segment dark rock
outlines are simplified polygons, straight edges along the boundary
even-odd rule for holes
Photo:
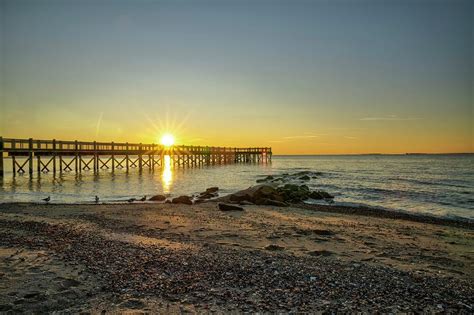
[[[217,187],[209,187],[211,188],[207,188],[206,191],[200,193],[197,197],[199,199],[204,199],[204,200],[213,198],[218,196],[217,190],[218,192],[219,188]]]
[[[316,200],[324,199],[322,195],[318,192],[316,191],[314,191],[310,193],[309,197]]]
[[[310,198],[318,200],[323,199],[332,199],[335,197],[324,191],[314,191],[309,194],[309,196]]]
[[[261,198],[256,200],[255,204],[260,205],[268,205],[282,207],[287,207],[290,205],[286,203],[281,201],[269,199],[267,198]]]
[[[309,180],[310,180],[310,177],[308,175],[304,175],[304,176],[298,178],[301,180],[306,180],[304,181]]]
[[[210,199],[218,196],[218,194],[214,193],[210,193],[204,192],[198,195],[199,200],[200,199]]]
[[[221,203],[218,204],[219,210],[224,211],[242,211],[245,210],[241,207],[234,205],[227,204]]]
[[[273,187],[269,185],[257,185],[249,188],[235,193],[229,196],[230,201],[238,202],[247,201],[254,203],[259,199],[266,198],[274,200],[283,201],[282,197],[279,195],[277,190]]]
[[[299,186],[295,184],[285,184],[282,188],[285,190],[293,191],[297,191],[299,190]]]
[[[205,192],[209,194],[211,194],[216,193],[219,189],[219,187],[209,187],[211,188],[207,188]]]
[[[285,249],[283,248],[285,247],[281,246],[275,244],[271,244],[264,247],[265,250],[276,251],[280,251]]]
[[[167,204],[171,204],[172,202],[172,201],[168,199],[164,202]]]
[[[277,189],[279,193],[283,198],[284,202],[296,203],[308,199],[309,195],[309,188],[305,185],[297,186],[299,185],[291,184],[287,184],[282,187],[278,187],[278,189]]]
[[[162,201],[166,200],[166,196],[162,195],[154,195],[156,196],[151,196],[153,197],[149,198],[149,201]]]
[[[184,195],[172,199],[172,203],[175,204],[183,204],[192,205],[193,203],[191,197]]]
[[[309,187],[306,185],[303,185],[299,186],[299,189],[301,189],[305,190],[309,192]]]
[[[24,295],[25,300],[26,299],[30,299],[36,297],[40,295],[40,292],[31,292]]]
[[[269,181],[274,179],[275,178],[271,175],[269,175],[264,178],[256,180],[257,183],[261,183]]]

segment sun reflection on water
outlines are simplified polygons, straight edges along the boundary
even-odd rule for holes
[[[163,159],[163,169],[162,176],[163,192],[165,193],[169,193],[171,189],[172,181],[172,176],[171,163],[171,159],[169,155],[165,155]]]

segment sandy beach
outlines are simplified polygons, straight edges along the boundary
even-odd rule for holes
[[[342,207],[304,206],[279,207],[247,205],[244,211],[220,212],[215,201],[192,205],[149,203],[136,204],[58,205],[0,204],[0,312],[13,313],[28,311],[41,312],[107,313],[112,312],[185,313],[278,311],[283,312],[310,312],[326,310],[384,312],[423,311],[433,312],[460,311],[473,312],[473,286],[474,230],[471,224],[453,225],[450,220],[427,223],[410,215],[400,218],[377,217],[366,212]]]

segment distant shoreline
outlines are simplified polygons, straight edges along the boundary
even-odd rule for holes
[[[350,154],[352,153],[334,154],[273,154],[273,157],[280,157],[303,156],[309,156],[307,157],[316,156],[442,156],[446,155],[451,156],[463,156],[467,155],[470,156],[474,156],[474,152],[470,153],[466,152],[467,153],[358,153]]]

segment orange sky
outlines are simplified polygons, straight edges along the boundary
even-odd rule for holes
[[[473,79],[474,75],[472,29],[474,1],[409,2],[392,1],[380,6],[378,1],[364,1],[364,5],[352,5],[348,2],[314,1],[281,1],[269,6],[267,1],[242,2],[210,1],[155,2],[139,1],[100,2],[22,1],[4,0],[0,8],[1,28],[0,45],[0,135],[4,137],[109,141],[154,142],[165,132],[174,133],[178,143],[196,145],[272,147],[275,154],[340,154],[425,152],[429,153],[474,152]]]

